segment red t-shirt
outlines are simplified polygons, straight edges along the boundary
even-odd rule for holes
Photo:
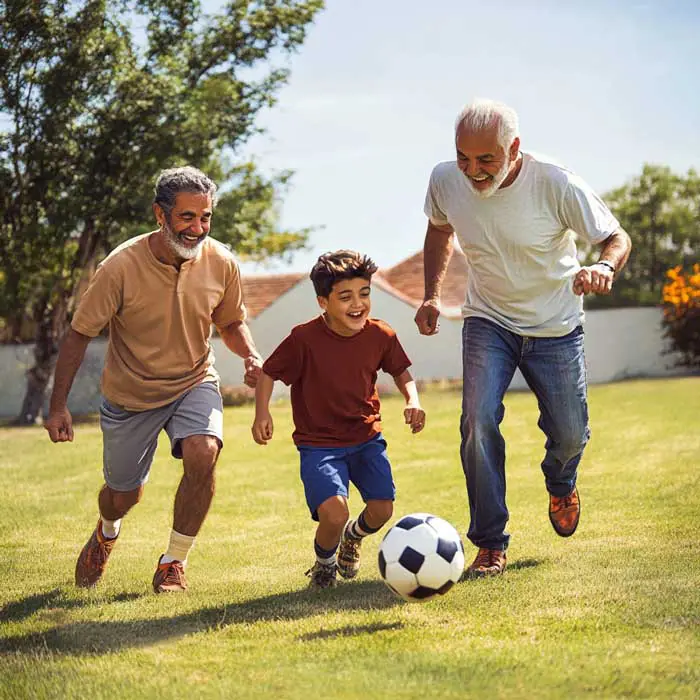
[[[362,330],[354,336],[346,337],[334,333],[320,316],[310,321],[296,326],[263,365],[263,371],[272,378],[291,386],[291,400],[295,429],[293,436],[295,444],[338,447],[355,445],[367,441],[381,431],[380,403],[376,386],[377,373],[380,369],[395,377],[404,372],[411,364],[394,331],[389,325],[379,319],[369,319]]]

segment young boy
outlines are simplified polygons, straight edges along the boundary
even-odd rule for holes
[[[406,401],[404,416],[413,433],[421,431],[425,424],[425,412],[420,406],[416,385],[408,371],[410,363],[394,331],[384,322],[370,318],[370,281],[377,268],[371,259],[353,251],[342,250],[320,256],[310,275],[322,314],[309,322],[296,326],[266,361],[256,389],[256,413],[252,430],[255,441],[264,446],[273,436],[273,425],[269,404],[275,379],[291,386],[291,401],[295,427],[293,438],[301,457],[301,477],[312,518],[318,522],[314,543],[316,562],[307,573],[314,589],[336,586],[336,569],[345,578],[355,578],[360,566],[360,546],[364,537],[377,532],[392,516],[395,489],[385,443],[381,433],[379,399],[375,382],[380,369],[391,375]],[[365,501],[365,507],[356,520],[349,521],[348,489],[351,480]]]

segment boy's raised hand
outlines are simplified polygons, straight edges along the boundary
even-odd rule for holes
[[[425,412],[419,405],[407,405],[404,411],[405,424],[410,425],[413,434],[420,432],[424,428],[426,419]]]
[[[268,441],[272,439],[274,427],[271,413],[267,412],[259,415],[256,413],[255,419],[251,429],[254,441],[261,445],[266,445]]]

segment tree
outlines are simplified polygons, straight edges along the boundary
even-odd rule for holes
[[[198,0],[6,0],[0,7],[0,314],[6,318],[10,333],[18,332],[27,313],[36,323],[35,366],[29,371],[27,392],[18,423],[32,423],[40,416],[61,338],[66,329],[80,283],[107,251],[151,223],[150,204],[153,181],[161,168],[191,163],[232,186],[222,196],[216,235],[241,253],[252,256],[284,255],[304,245],[309,231],[278,231],[277,200],[290,175],[287,171],[266,179],[249,163],[230,165],[227,160],[256,131],[255,118],[261,109],[271,105],[289,73],[270,62],[298,48],[324,0],[230,0],[218,14],[205,15]],[[129,22],[145,22],[145,37],[137,42]]]
[[[700,179],[693,169],[684,176],[678,176],[667,167],[645,164],[640,175],[628,183],[604,195],[604,199],[632,239],[633,246],[629,261],[613,288],[612,297],[591,299],[592,305],[658,304],[666,272],[670,268],[692,264],[700,257]],[[589,263],[597,259],[597,251],[590,250],[585,261]]]

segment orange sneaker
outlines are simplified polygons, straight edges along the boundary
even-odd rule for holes
[[[473,562],[467,569],[466,574],[468,578],[477,578],[503,574],[507,565],[507,559],[505,550],[497,549],[480,548]]]
[[[159,563],[152,581],[153,589],[156,594],[170,592],[177,592],[187,590],[187,583],[182,562],[178,561],[163,563]]]
[[[549,518],[556,533],[563,537],[568,537],[574,534],[577,528],[579,521],[581,509],[579,495],[576,487],[568,496],[561,497],[554,496],[550,494],[549,511]]]
[[[102,533],[102,519],[100,518],[95,529],[82,550],[76,563],[75,576],[75,582],[77,587],[93,587],[98,583],[102,576],[106,567],[107,561],[117,539],[116,537],[111,539],[105,537]]]

